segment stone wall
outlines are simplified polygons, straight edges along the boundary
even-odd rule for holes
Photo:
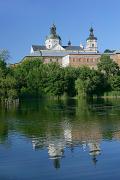
[[[89,67],[92,68],[96,69],[97,67],[97,63],[99,62],[101,55],[99,54],[76,54],[72,55],[69,55],[69,66],[76,67],[84,66],[84,65]],[[68,56],[66,56],[66,61],[68,58]],[[65,57],[64,60],[65,62]]]
[[[100,60],[100,58],[102,54],[70,54],[72,55],[68,55],[64,57],[63,56],[63,61],[62,66],[64,67],[69,66],[76,67],[87,66],[91,68],[92,70],[92,68],[97,69],[97,65]],[[120,67],[120,54],[107,54],[110,55],[111,59],[113,59],[113,61],[115,61]],[[66,62],[68,63],[65,63]]]
[[[62,65],[62,57],[50,56],[46,57],[48,56],[44,57],[43,56],[43,61],[45,64],[53,62],[59,63],[57,64]]]

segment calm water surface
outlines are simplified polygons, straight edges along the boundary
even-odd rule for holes
[[[120,99],[110,99],[108,100],[95,100],[90,102],[83,100],[60,100],[62,101],[54,100],[32,100],[22,101],[18,104],[10,106],[1,106],[0,109],[0,180],[81,180],[109,180],[111,179],[120,180]]]

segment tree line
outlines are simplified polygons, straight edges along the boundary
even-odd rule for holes
[[[73,97],[77,96],[79,97],[84,96],[91,97],[95,96],[112,95],[119,95],[120,89],[120,69],[117,63],[112,60],[109,55],[102,55],[99,62],[97,66],[97,70],[89,68],[85,66],[76,68],[70,67],[62,68],[59,64],[55,63],[44,64],[42,58],[37,58],[32,59],[26,58],[26,60],[15,66],[7,66],[6,60],[8,57],[5,52],[0,53],[0,100],[8,99],[12,99],[28,97],[37,97],[52,96],[57,97],[66,96]]]

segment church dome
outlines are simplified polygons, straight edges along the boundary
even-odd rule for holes
[[[61,41],[61,37],[56,33],[56,25],[55,27],[54,23],[50,29],[50,35],[47,36],[46,39],[57,39]]]
[[[89,31],[90,31],[90,34],[88,38],[86,39],[89,40],[97,40],[97,37],[95,37],[93,31],[94,31],[92,27],[91,27]]]

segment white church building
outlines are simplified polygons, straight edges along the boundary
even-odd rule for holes
[[[44,61],[44,63],[54,62],[58,62],[61,66],[62,64],[62,58],[67,55],[72,54],[94,54],[98,53],[97,39],[94,35],[93,29],[91,26],[90,31],[90,32],[89,36],[86,41],[86,45],[84,48],[82,44],[80,46],[76,46],[72,45],[71,41],[69,40],[67,45],[66,46],[62,45],[62,41],[60,36],[57,33],[55,24],[53,24],[50,28],[50,32],[48,36],[46,37],[45,44],[43,45],[32,45],[31,48],[30,55],[28,56],[41,57],[39,56],[43,57]]]
[[[99,53],[98,48],[97,41],[97,37],[94,36],[94,31],[92,27],[90,29],[89,35],[87,39],[86,38],[86,43],[84,47],[80,42],[80,45],[78,46],[72,45],[71,41],[69,40],[67,44],[68,45],[63,45],[62,42],[61,37],[58,35],[55,24],[53,24],[50,28],[50,32],[48,36],[46,37],[44,45],[32,45],[31,47],[30,54],[24,57],[21,62],[27,59],[32,60],[37,58],[38,60],[42,58],[43,63],[48,63],[55,62],[59,64],[63,67],[71,66],[73,67],[88,66],[88,67],[96,69],[97,67],[97,65],[100,60],[101,56],[104,53]],[[120,67],[120,51],[113,51],[115,52],[110,52],[106,54],[110,56],[110,58],[114,60]],[[12,65],[15,66],[20,63],[15,63],[17,64]]]

